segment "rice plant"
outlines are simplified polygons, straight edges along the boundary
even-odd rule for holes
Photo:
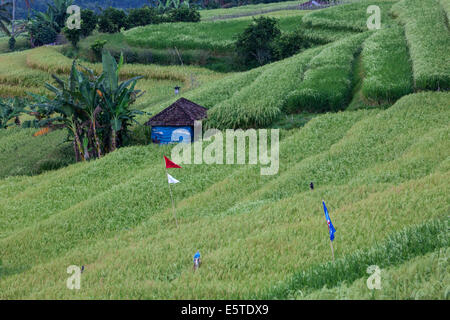
[[[282,107],[285,112],[292,113],[304,111],[311,112],[317,112],[336,111],[344,109],[349,101],[351,96],[353,63],[355,56],[360,50],[361,44],[368,35],[364,32],[336,42],[328,46],[319,54],[312,59],[304,75],[303,80],[294,91],[290,92],[284,99]]]
[[[448,265],[449,247],[440,249],[428,254],[414,258],[398,266],[381,269],[381,290],[367,290],[367,280],[368,274],[362,278],[352,283],[346,283],[337,287],[320,289],[306,295],[302,292],[294,297],[298,299],[324,299],[351,300],[355,299],[360,300],[366,299],[393,300],[432,300],[449,299],[448,285],[449,281]]]
[[[364,96],[369,99],[380,103],[384,101],[394,101],[405,95],[409,94],[413,91],[412,72],[408,49],[403,29],[398,27],[386,28],[375,33],[364,42],[362,54],[363,69],[364,75],[362,87],[362,91]]]
[[[128,45],[140,47],[158,49],[176,48],[181,49],[207,49],[216,52],[228,52],[233,50],[235,39],[251,22],[251,17],[244,19],[235,19],[220,21],[212,21],[196,23],[176,23],[153,25],[135,28],[124,32]],[[281,17],[279,21],[281,31],[293,31],[299,27],[301,22],[301,16],[288,16],[286,17]]]
[[[438,1],[430,0],[418,1],[420,0],[404,0],[397,3],[392,9],[393,14],[397,15],[404,25],[407,40],[412,61],[412,65],[414,80],[414,85],[417,90],[448,90],[450,87],[450,61],[447,57],[450,50],[450,37],[448,29],[447,15]]]
[[[359,276],[364,264],[373,260],[396,264],[429,251],[447,238],[439,236],[441,228],[428,225],[427,221],[444,218],[448,212],[448,149],[444,144],[448,123],[448,93],[421,93],[402,98],[391,109],[334,113],[316,117],[302,129],[285,134],[280,147],[280,175],[264,178],[259,177],[259,166],[187,165],[176,176],[181,181],[174,193],[181,227],[177,230],[170,212],[170,202],[162,185],[166,183],[160,162],[163,154],[170,154],[170,147],[155,146],[123,148],[95,162],[81,163],[34,177],[12,177],[0,182],[0,241],[3,262],[0,298],[173,298],[263,298],[275,288],[290,284],[294,276],[308,270],[337,270],[335,286]],[[320,205],[321,198],[326,198],[337,230],[336,259],[352,263],[338,263],[338,270],[327,266],[331,258],[325,222]],[[82,283],[83,290],[72,292],[65,287],[67,265],[86,265]],[[193,274],[191,255],[200,248],[202,254],[202,267]],[[395,163],[385,180],[376,181],[374,175],[384,165]],[[429,157],[414,157],[427,152],[429,143],[440,146],[440,153],[431,152]],[[323,276],[309,280],[307,286],[322,289]],[[0,139],[14,139],[13,132],[5,130]],[[312,178],[317,184],[313,193],[308,186]],[[342,272],[351,268],[348,279]]]
[[[304,294],[310,293],[314,290],[339,286],[345,283],[350,283],[366,275],[367,266],[376,265],[380,268],[385,268],[398,265],[406,262],[415,257],[420,256],[439,249],[449,247],[450,243],[447,227],[444,219],[439,220],[433,220],[414,226],[406,228],[396,233],[390,235],[383,241],[366,250],[358,250],[353,253],[335,261],[313,266],[306,270],[294,275],[291,280],[284,285],[271,290],[264,299],[286,299],[300,291]]]
[[[358,31],[367,31],[367,20],[368,16],[367,11],[367,6],[374,5],[380,6],[382,26],[387,25],[392,23],[392,20],[389,15],[389,10],[396,1],[397,0],[363,0],[355,3],[345,4],[328,8],[321,10],[315,10],[303,17],[303,21],[306,25],[314,27],[324,27],[336,29],[340,29]]]

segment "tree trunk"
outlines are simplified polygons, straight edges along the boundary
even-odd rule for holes
[[[85,161],[85,158],[83,154],[83,149],[81,141],[78,134],[78,129],[76,124],[72,124],[75,126],[72,129],[74,136],[75,141],[77,145],[78,150],[80,154],[82,162],[83,161]]]
[[[101,147],[100,144],[96,130],[96,124],[95,117],[93,121],[92,120],[93,133],[97,149],[97,153],[99,159],[100,158],[102,157]]]
[[[117,140],[116,142],[117,136],[117,134],[115,130],[112,130],[111,143],[111,152],[115,151],[117,146]]]
[[[79,162],[80,160],[80,154],[78,150],[76,141],[74,139],[73,144],[74,149],[75,157],[76,162]]]

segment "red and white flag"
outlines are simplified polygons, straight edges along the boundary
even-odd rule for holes
[[[164,158],[167,170],[169,168],[182,168],[182,167],[173,162],[165,156],[164,157]]]

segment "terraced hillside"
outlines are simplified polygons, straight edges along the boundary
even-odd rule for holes
[[[182,182],[173,186],[179,227],[174,222],[162,157],[170,155],[172,147],[141,143],[119,149],[98,160],[74,164],[62,130],[37,138],[31,137],[35,130],[18,128],[0,129],[0,299],[422,299],[448,299],[448,223],[450,184],[450,94],[448,90],[448,6],[446,0],[376,0],[344,5],[290,16],[301,19],[301,27],[317,39],[317,45],[287,59],[244,72],[219,73],[195,66],[163,66],[151,64],[126,64],[121,71],[122,78],[144,75],[138,86],[147,92],[134,106],[155,114],[174,101],[173,86],[181,83],[183,96],[209,108],[207,126],[221,129],[274,128],[291,121],[290,130],[280,129],[279,173],[271,176],[260,176],[261,165],[185,165],[172,174]],[[0,55],[0,96],[24,95],[26,91],[42,93],[42,82],[52,81],[50,74],[67,75],[72,63],[61,47],[44,47]],[[382,30],[364,29],[368,3],[381,5]],[[334,246],[336,261],[332,261],[326,224],[321,205],[322,198],[326,200],[336,232]],[[66,286],[69,265],[85,266],[80,290],[68,290]],[[371,264],[382,268],[382,290],[367,290],[367,269]],[[197,272],[192,272],[192,254],[201,250],[203,263]],[[132,129],[137,137],[148,134],[139,125]],[[100,64],[83,62],[87,66],[100,73]],[[248,18],[225,20],[237,24]],[[441,31],[430,41],[433,28]],[[313,192],[308,186],[312,180],[316,186]]]
[[[356,250],[375,248],[389,236],[423,223],[426,227],[405,234],[409,241],[427,241],[421,246],[409,246],[396,241],[403,253],[397,260],[382,258],[389,250],[377,252],[382,267],[389,267],[448,245],[448,237],[441,238],[443,220],[448,212],[449,146],[449,93],[424,93],[406,96],[386,111],[361,111],[332,114],[317,117],[304,128],[287,134],[282,140],[280,154],[280,175],[261,177],[257,166],[186,165],[176,176],[182,181],[175,189],[180,226],[177,230],[172,218],[160,159],[169,149],[154,146],[126,148],[95,162],[73,165],[68,168],[32,177],[4,178],[0,188],[1,245],[3,260],[0,298],[242,298],[270,294],[280,297],[298,288],[292,287],[291,277],[301,270],[315,269],[319,274],[330,257],[319,199],[326,198],[337,230],[336,255],[338,259],[350,259]],[[73,293],[65,288],[66,268],[71,264],[88,266],[83,278],[83,290]],[[365,271],[339,272],[347,264],[336,264],[335,285],[364,276]],[[196,275],[191,271],[190,253],[200,248],[204,256],[204,265]],[[274,290],[273,285],[284,282],[289,290]],[[308,184],[312,179],[318,188],[313,192],[309,191]],[[308,283],[301,290],[317,287]],[[439,290],[432,294],[438,298]]]

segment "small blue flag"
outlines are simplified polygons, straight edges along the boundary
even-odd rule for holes
[[[335,237],[334,234],[336,231],[336,230],[333,225],[329,216],[329,214],[326,206],[324,201],[323,200],[323,204],[325,215],[325,216],[327,223],[329,231],[330,237],[330,241],[333,241]]]
[[[198,250],[194,256],[194,263],[195,261],[195,260],[200,258],[201,256]]]

